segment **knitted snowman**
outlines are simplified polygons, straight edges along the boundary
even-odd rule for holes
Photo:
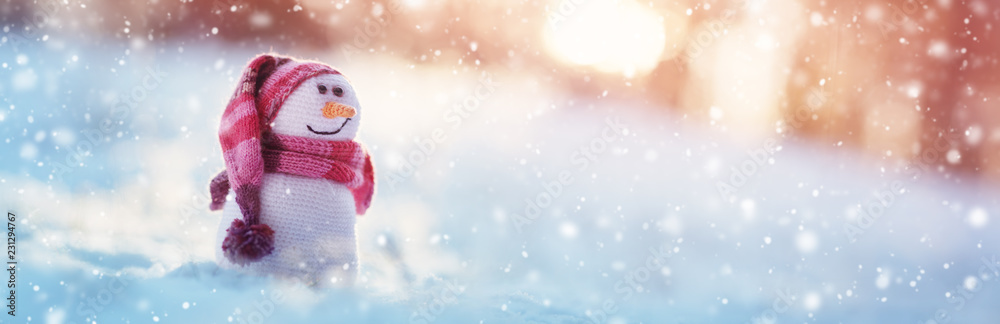
[[[374,170],[365,147],[355,141],[362,115],[354,89],[344,76],[326,64],[272,55],[261,55],[251,61],[246,68],[222,117],[219,135],[226,168],[211,181],[212,210],[224,209],[218,232],[217,261],[223,268],[235,268],[254,274],[297,278],[314,285],[351,285],[359,271],[355,230],[356,216],[364,214],[370,205],[374,190]],[[225,199],[232,187],[233,199]]]

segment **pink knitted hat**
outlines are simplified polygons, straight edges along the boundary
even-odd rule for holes
[[[235,200],[239,207],[243,218],[235,220],[230,227],[222,248],[229,259],[238,264],[245,264],[257,260],[273,252],[274,231],[267,225],[260,222],[260,190],[265,167],[262,152],[262,133],[269,131],[270,125],[283,103],[303,81],[324,74],[340,74],[337,70],[325,64],[311,61],[298,61],[287,57],[265,54],[250,61],[237,85],[236,89],[222,116],[219,135],[230,185],[235,193]]]

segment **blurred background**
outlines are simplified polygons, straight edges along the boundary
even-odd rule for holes
[[[604,94],[642,102],[730,130],[735,137],[787,130],[824,146],[841,145],[896,162],[911,159],[936,138],[951,132],[966,135],[964,140],[949,141],[949,158],[938,160],[944,168],[994,180],[1000,172],[996,151],[998,118],[990,110],[998,95],[993,24],[1000,12],[986,1],[649,1],[451,1],[405,0],[383,2],[202,0],[198,1],[82,1],[78,3],[21,1],[5,1],[2,7],[6,46],[61,46],[71,40],[104,49],[126,60],[212,44],[229,51],[244,50],[287,52],[310,50],[343,59],[353,56],[389,57],[421,66],[517,70],[576,96],[595,97]],[[822,109],[815,109],[801,127],[791,130],[781,120],[809,100],[818,88],[826,97]]]
[[[207,212],[207,181],[223,167],[216,136],[220,115],[247,60],[266,51],[323,61],[340,68],[355,84],[367,115],[359,138],[372,147],[380,185],[372,213],[358,220],[365,279],[358,292],[315,292],[264,316],[264,323],[340,316],[348,321],[612,322],[990,322],[1000,316],[992,306],[998,298],[996,263],[997,182],[1000,178],[1000,73],[993,23],[1000,21],[1000,6],[984,0],[811,1],[807,0],[644,1],[626,0],[443,1],[239,0],[0,0],[0,202],[22,215],[25,276],[33,276],[21,295],[30,319],[47,323],[180,321],[231,322],[250,318],[263,291],[287,289],[283,283],[213,269],[214,234],[220,214]],[[108,279],[125,273],[142,279],[106,305],[78,306],[101,293]],[[670,266],[648,268],[640,286],[618,284],[625,278],[638,278],[650,249],[669,245]],[[561,194],[545,190],[563,171],[574,175]],[[463,287],[456,302],[437,295],[449,281]],[[553,199],[525,224],[529,207],[545,194]],[[600,136],[617,123],[615,140]],[[786,296],[789,309],[771,302]]]

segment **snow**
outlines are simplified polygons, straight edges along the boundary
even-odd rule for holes
[[[15,91],[26,91],[31,90],[35,88],[38,80],[38,76],[31,67],[26,69],[20,69],[12,75],[11,83]],[[19,63],[21,62],[19,58]]]
[[[448,133],[394,189],[382,184],[370,213],[359,220],[362,280],[355,289],[316,291],[285,280],[248,276],[213,265],[214,231],[221,214],[207,212],[207,180],[222,167],[216,135],[219,115],[241,66],[255,51],[187,46],[184,51],[165,50],[154,57],[134,53],[123,67],[115,60],[60,64],[69,55],[40,51],[14,69],[60,76],[5,98],[18,109],[4,109],[0,148],[0,206],[11,206],[19,218],[19,314],[40,323],[127,322],[193,323],[376,322],[582,323],[595,319],[606,323],[776,322],[924,322],[943,309],[954,322],[978,322],[999,317],[997,274],[980,271],[997,265],[1000,242],[989,216],[998,213],[995,188],[969,186],[930,176],[906,183],[906,189],[853,244],[842,230],[861,205],[878,199],[877,193],[905,176],[896,170],[873,170],[868,156],[785,137],[769,163],[758,168],[729,200],[719,194],[715,181],[728,181],[730,168],[748,162],[747,147],[727,133],[706,128],[643,103],[603,98],[578,98],[547,86],[528,73],[491,66],[497,88],[456,125],[441,117],[475,93],[481,71],[442,69],[389,59],[357,57],[338,66],[352,79],[368,110],[360,138],[372,148],[381,183],[401,165],[437,127]],[[92,141],[87,137],[109,113],[115,99],[130,96],[156,64],[169,74],[122,118],[115,119],[102,140]],[[543,193],[551,200],[520,233],[512,219]],[[610,117],[618,118],[628,131],[612,141],[601,137]],[[103,50],[77,44],[74,58],[109,57]],[[556,194],[545,187],[566,171],[574,177]],[[54,162],[66,164],[69,170],[52,180]],[[328,53],[301,53],[336,63],[339,58]],[[253,16],[255,25],[271,24],[270,17]],[[576,159],[589,147],[591,158]],[[44,96],[51,86],[59,96]]]
[[[818,247],[819,243],[819,239],[816,234],[811,231],[804,231],[797,234],[795,242],[797,247],[800,252],[808,254],[814,252]]]
[[[968,221],[971,226],[975,228],[983,228],[988,224],[989,220],[989,216],[985,209],[981,208],[975,208],[970,212],[968,217]]]

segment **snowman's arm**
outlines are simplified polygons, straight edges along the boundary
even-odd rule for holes
[[[210,181],[210,192],[212,200],[209,207],[213,211],[222,209],[225,203],[227,194],[228,194],[230,187],[227,171],[223,170]]]

